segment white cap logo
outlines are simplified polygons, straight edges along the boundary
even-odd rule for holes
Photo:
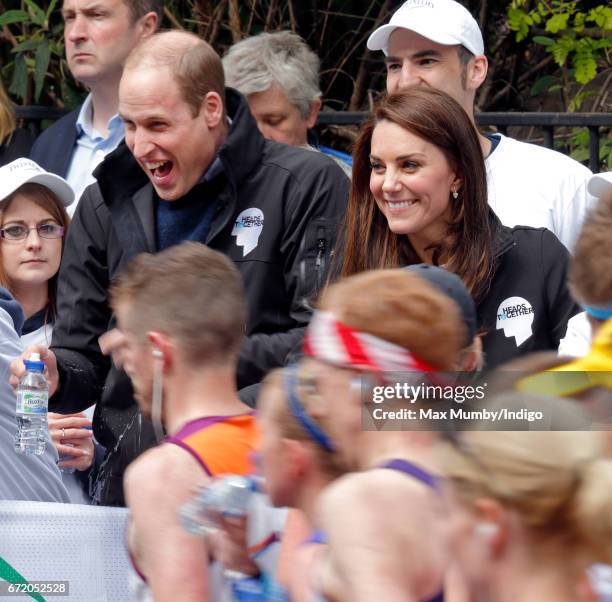
[[[521,297],[510,297],[502,302],[497,311],[496,330],[503,329],[504,334],[507,338],[514,337],[516,342],[517,347],[533,335],[531,326],[534,319],[534,311],[532,305],[525,299]]]
[[[65,207],[69,206],[74,200],[74,192],[71,187],[65,179],[55,174],[46,171],[33,161],[27,158],[20,158],[0,167],[0,201],[4,200],[22,186],[28,183],[32,183],[45,187],[51,191]]]
[[[31,160],[26,158],[20,158],[7,165],[9,172],[29,170],[38,173],[46,173],[38,164]]]
[[[259,208],[248,208],[240,213],[237,217],[231,235],[236,237],[236,246],[243,246],[243,257],[257,247],[259,237],[262,231],[264,223],[264,214]]]

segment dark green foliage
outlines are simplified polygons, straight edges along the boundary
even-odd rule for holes
[[[576,111],[610,111],[609,89],[612,78],[611,55],[612,10],[606,2],[591,0],[461,0],[475,16],[484,32],[490,66],[488,79],[478,92],[477,107],[483,111],[521,110]],[[384,88],[384,67],[381,54],[367,52],[364,41],[374,28],[387,20],[402,0],[179,0],[167,2],[163,27],[183,27],[200,35],[222,53],[235,41],[260,32],[290,29],[301,34],[322,59],[321,82],[326,108],[334,110],[359,110],[368,108]],[[0,59],[2,79],[16,103],[50,105],[71,108],[80,102],[86,91],[71,77],[65,61],[62,34],[61,3],[56,0],[0,0]],[[351,130],[337,128],[336,133],[351,138]],[[581,137],[565,133],[570,145]]]

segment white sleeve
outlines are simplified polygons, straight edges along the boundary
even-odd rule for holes
[[[571,318],[568,322],[566,336],[560,342],[558,349],[558,356],[575,357],[582,357],[588,354],[591,344],[591,327],[585,312],[581,312]]]
[[[581,181],[576,177],[572,178],[568,177],[560,189],[561,198],[559,198],[560,204],[553,219],[555,222],[555,232],[560,240],[571,253],[575,245],[587,213],[596,202],[598,200],[587,192],[587,184],[590,173],[585,167],[584,172],[585,178]],[[570,183],[576,183],[578,180],[578,186],[572,191],[568,185]],[[581,176],[584,170],[580,170]]]

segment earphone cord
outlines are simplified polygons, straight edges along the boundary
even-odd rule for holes
[[[153,384],[152,399],[152,421],[157,443],[161,443],[165,436],[162,422],[162,418],[163,366],[163,358],[156,358],[154,362]]]

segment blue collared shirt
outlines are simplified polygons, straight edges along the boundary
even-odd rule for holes
[[[102,161],[106,155],[114,150],[124,137],[124,124],[119,115],[114,115],[107,123],[108,135],[106,139],[94,129],[92,118],[92,98],[90,93],[81,107],[76,124],[77,132],[77,142],[66,178],[69,183],[75,191],[75,202],[67,208],[68,212],[72,217],[79,199],[85,188],[95,181],[92,174],[95,169]]]

